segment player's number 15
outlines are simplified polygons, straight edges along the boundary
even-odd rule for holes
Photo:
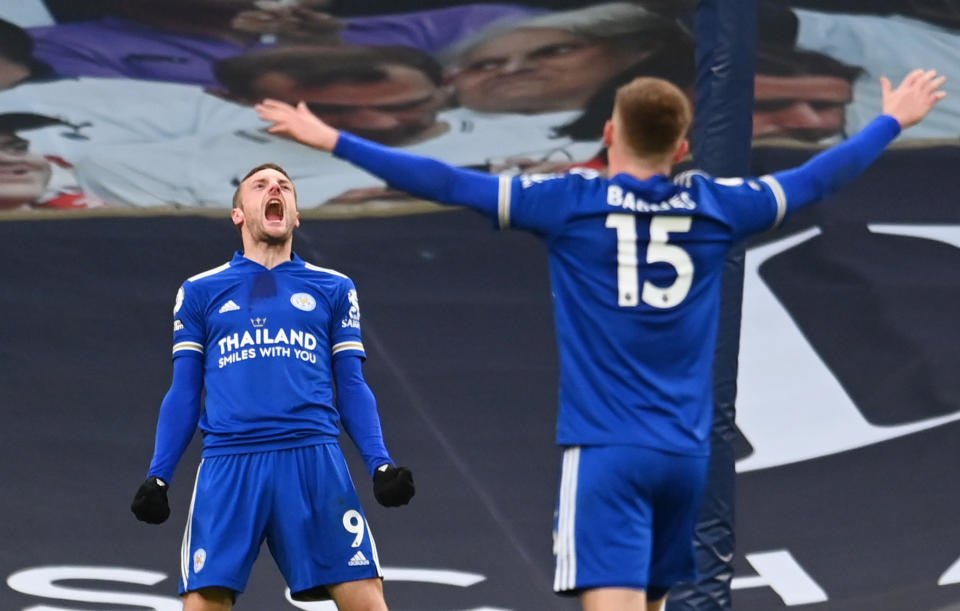
[[[605,226],[616,230],[617,246],[618,305],[622,307],[638,306],[640,298],[646,304],[656,308],[670,308],[682,302],[690,290],[694,271],[693,263],[687,252],[678,246],[668,243],[669,233],[684,233],[690,230],[692,219],[688,216],[652,216],[649,225],[649,241],[645,258],[648,264],[660,262],[667,263],[675,269],[677,276],[673,283],[665,287],[655,285],[649,281],[644,281],[641,293],[639,283],[636,224],[641,217],[630,214],[612,213],[607,215]]]

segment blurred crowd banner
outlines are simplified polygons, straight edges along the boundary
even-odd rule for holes
[[[239,177],[256,164],[271,160],[285,167],[295,180],[303,210],[334,204],[404,203],[404,197],[349,164],[267,132],[251,106],[264,97],[304,103],[330,124],[370,139],[459,165],[493,172],[556,171],[579,165],[603,166],[600,135],[617,87],[638,75],[664,76],[693,94],[694,41],[690,33],[695,1],[464,3],[415,0],[376,3],[329,0],[86,0],[20,0],[0,6],[0,212],[108,207],[228,208]],[[880,112],[880,75],[896,81],[917,66],[948,73],[960,63],[960,10],[951,2],[872,2],[873,12],[849,2],[765,0],[759,14],[753,127],[756,143],[826,145],[854,133]],[[960,132],[960,75],[947,81],[948,97],[924,123],[902,134],[901,143],[956,142]]]

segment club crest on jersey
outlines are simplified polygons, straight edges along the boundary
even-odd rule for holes
[[[296,293],[291,296],[290,301],[293,306],[300,310],[307,312],[314,310],[316,306],[316,301],[312,296],[306,293]]]

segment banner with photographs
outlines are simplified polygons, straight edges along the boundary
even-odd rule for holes
[[[274,161],[287,169],[297,184],[302,210],[333,204],[402,202],[405,198],[347,163],[266,132],[251,104],[268,97],[294,103],[301,100],[330,124],[378,142],[490,172],[550,171],[578,165],[603,166],[601,131],[617,87],[640,74],[666,77],[693,94],[694,42],[690,34],[695,1],[459,3],[423,0],[383,3],[328,0],[163,0],[117,1],[20,0],[0,7],[0,207],[4,212],[105,207],[229,208],[238,179],[259,162]],[[947,2],[884,2],[871,13],[848,2],[761,1],[755,85],[754,136],[757,142],[829,144],[857,131],[880,111],[880,75],[897,80],[918,65],[948,73],[960,58],[960,13]],[[960,77],[947,81],[948,97],[926,121],[901,135],[901,141],[956,140],[960,132]]]

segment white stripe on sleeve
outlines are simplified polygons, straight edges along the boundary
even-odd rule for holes
[[[759,181],[770,187],[775,197],[777,208],[776,218],[771,228],[779,226],[785,216],[787,205],[786,194],[779,182],[771,175],[766,175],[759,178]]]
[[[194,351],[198,352],[202,354],[204,351],[203,347],[200,343],[191,341],[185,341],[174,344],[172,351],[174,354],[181,350],[187,350]]]
[[[510,227],[510,204],[512,179],[508,176],[502,175],[499,179],[498,210],[498,221],[500,229],[506,229]]]
[[[342,351],[349,350],[358,350],[364,352],[362,342],[358,341],[346,341],[335,344],[332,348],[332,354],[334,355]]]

